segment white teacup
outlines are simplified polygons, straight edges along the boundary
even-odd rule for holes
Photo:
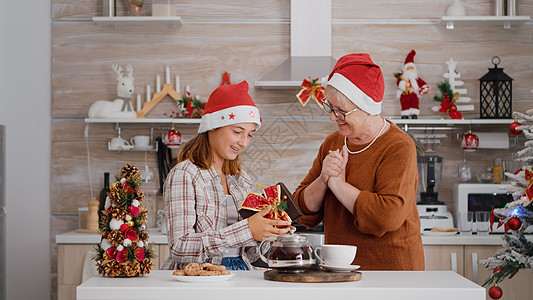
[[[150,138],[149,136],[141,135],[137,135],[133,137],[132,137],[130,141],[132,145],[133,145],[136,147],[148,147],[149,145]]]
[[[122,146],[130,145],[130,143],[126,140],[120,137],[114,137],[116,138],[112,138],[110,142],[110,149],[116,150],[120,150]]]
[[[346,266],[351,264],[356,256],[357,248],[356,246],[346,245],[333,245],[327,244],[315,248],[314,251],[315,255],[321,264],[329,266]]]

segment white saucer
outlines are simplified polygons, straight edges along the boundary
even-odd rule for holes
[[[320,264],[320,268],[321,267],[327,270],[335,272],[348,272],[356,270],[360,268],[360,265],[356,265],[338,266],[329,266],[331,265]]]

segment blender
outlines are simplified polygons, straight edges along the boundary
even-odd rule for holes
[[[438,200],[438,193],[441,181],[442,171],[442,157],[436,156],[417,156],[418,180],[419,178],[418,189],[420,196],[420,200],[417,204],[417,207],[420,218],[421,228],[421,233],[425,230],[430,230],[435,227],[446,229],[454,228],[452,215],[448,212],[446,204]]]

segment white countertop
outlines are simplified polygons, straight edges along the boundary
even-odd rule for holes
[[[462,236],[458,234],[451,236],[430,236],[422,235],[422,239],[423,245],[503,245],[502,234],[492,234],[484,236],[473,235],[471,236]],[[78,233],[74,231],[56,235],[56,244],[99,244],[101,237],[99,234],[88,234]],[[149,229],[149,242],[157,244],[168,244],[167,236],[161,233],[161,231],[157,229]],[[533,241],[533,234],[529,234],[525,236],[530,240]]]
[[[212,283],[188,283],[180,282],[171,277],[171,271],[165,270],[159,270],[143,277],[125,278],[93,277],[77,287],[77,300],[122,299],[126,300],[147,299],[190,299],[201,300],[224,299],[233,300],[288,299],[292,300],[299,299],[342,299],[373,300],[378,299],[411,300],[415,299],[448,300],[484,300],[486,291],[482,287],[451,271],[362,271],[362,280],[354,282],[316,283],[299,283],[270,281],[263,279],[263,271],[231,271],[236,275],[228,281]]]

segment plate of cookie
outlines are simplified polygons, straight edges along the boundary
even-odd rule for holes
[[[196,283],[200,283],[219,282],[228,280],[235,275],[226,270],[225,266],[221,265],[217,265],[209,263],[197,264],[199,263],[188,263],[183,269],[174,271],[171,276],[178,281]]]

